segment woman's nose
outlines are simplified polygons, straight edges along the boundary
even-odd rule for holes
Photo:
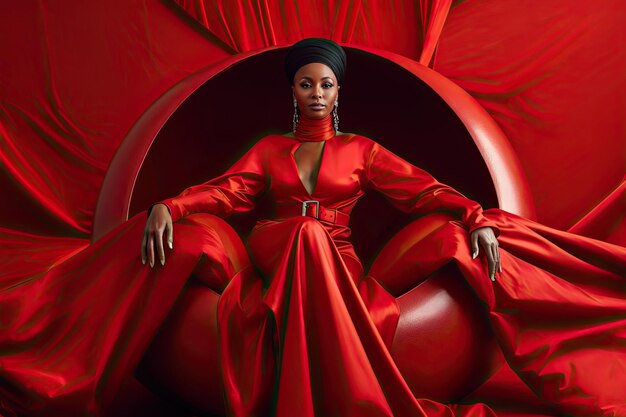
[[[321,87],[317,87],[319,88],[314,88],[312,92],[312,97],[315,98],[321,98],[322,96],[322,91]]]

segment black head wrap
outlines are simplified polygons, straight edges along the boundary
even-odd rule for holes
[[[333,72],[339,85],[343,84],[346,68],[346,56],[345,52],[341,46],[335,42],[327,39],[319,38],[306,38],[290,46],[285,59],[285,70],[289,83],[293,85],[295,73],[303,66],[312,63],[321,63],[329,67]]]

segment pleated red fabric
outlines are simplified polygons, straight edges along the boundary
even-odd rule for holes
[[[325,140],[316,187],[309,193],[300,179],[294,153],[303,142],[291,136],[271,135],[263,138],[222,176],[188,189],[175,198],[165,200],[174,218],[174,247],[164,268],[150,269],[141,264],[139,252],[144,216],[138,216],[44,275],[22,285],[3,289],[1,294],[0,359],[0,408],[3,414],[24,416],[99,415],[121,384],[131,374],[191,273],[201,271],[205,283],[222,292],[218,306],[221,364],[227,407],[231,416],[312,416],[483,417],[497,415],[484,404],[448,405],[415,398],[388,350],[399,312],[395,299],[371,276],[365,281],[362,266],[349,239],[350,228],[307,216],[261,219],[247,240],[252,265],[233,259],[231,237],[224,235],[217,218],[199,213],[225,216],[255,208],[255,199],[262,194],[277,205],[298,205],[313,199],[327,209],[348,214],[367,189],[383,193],[398,209],[414,213],[447,212],[456,218],[414,241],[403,232],[403,251],[394,262],[419,265],[417,275],[453,261],[484,304],[508,363],[538,396],[569,416],[626,416],[626,248],[562,232],[496,209],[487,210],[364,136],[342,133]],[[487,225],[500,233],[503,269],[494,284],[489,280],[484,258],[471,259],[467,233]],[[328,118],[320,122],[320,129],[328,129]]]

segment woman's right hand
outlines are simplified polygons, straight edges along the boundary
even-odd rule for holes
[[[141,250],[142,262],[145,266],[147,260],[152,268],[155,262],[155,255],[158,255],[161,265],[165,265],[165,253],[163,245],[163,239],[165,232],[168,246],[172,251],[173,247],[173,228],[172,219],[169,210],[166,205],[159,203],[154,205],[149,216],[144,229]]]

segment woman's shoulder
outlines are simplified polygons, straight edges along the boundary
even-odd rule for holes
[[[270,148],[292,142],[296,139],[293,136],[289,137],[288,134],[271,133],[261,137],[254,145],[255,148],[260,149],[265,149]]]
[[[371,143],[375,143],[372,139],[366,136],[357,133],[345,132],[338,132],[337,136],[346,142],[367,143],[367,144]]]
[[[336,137],[341,143],[346,145],[355,146],[361,148],[365,151],[369,151],[374,148],[377,144],[375,141],[368,137],[360,134],[354,133],[339,132],[339,133]]]

